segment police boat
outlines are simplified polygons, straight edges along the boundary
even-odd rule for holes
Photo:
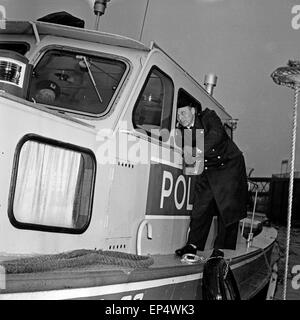
[[[122,36],[84,29],[80,20],[63,13],[37,21],[5,21],[5,28],[0,29],[0,267],[0,299],[55,299],[175,299],[215,300],[250,299],[270,283],[274,262],[273,255],[277,234],[274,228],[260,224],[259,231],[255,226],[255,219],[242,220],[236,250],[224,250],[225,257],[210,258],[218,221],[213,220],[204,251],[198,251],[196,256],[175,257],[174,251],[185,244],[189,228],[190,214],[193,207],[193,192],[195,175],[185,173],[181,147],[176,138],[176,107],[178,99],[183,97],[214,110],[222,120],[229,136],[233,139],[234,122],[232,116],[214,98],[208,88],[214,85],[202,86],[162,49],[154,41],[148,46],[138,41]]]

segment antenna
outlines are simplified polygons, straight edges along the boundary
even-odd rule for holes
[[[147,0],[147,2],[146,6],[143,20],[142,25],[142,26],[140,34],[139,41],[141,41],[144,28],[146,18],[149,5],[149,0]]]
[[[107,4],[110,0],[96,0],[94,4],[94,12],[96,16],[95,26],[95,30],[99,30],[100,15],[101,17],[105,12]]]

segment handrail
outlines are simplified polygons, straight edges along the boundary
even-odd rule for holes
[[[40,42],[40,38],[39,33],[37,27],[35,23],[31,21],[28,22],[31,24],[36,40],[36,44],[39,44]]]
[[[255,191],[255,197],[252,214],[251,221],[250,231],[248,235],[248,237],[246,241],[247,245],[247,249],[251,246],[253,238],[253,228],[255,212],[256,208],[258,192],[258,184],[248,179],[248,191],[252,190],[251,189],[251,183],[254,187]],[[244,218],[242,226],[241,234],[243,237],[244,228],[245,224],[245,220]]]
[[[152,240],[152,226],[150,222],[148,220],[144,219],[140,224],[138,228],[136,243],[136,251],[137,255],[141,255],[141,240],[143,230],[146,225],[147,227],[147,238]]]
[[[257,200],[258,190],[256,190],[255,195],[254,205],[253,207],[251,223],[250,231],[248,235],[247,244],[247,248],[249,248],[251,246],[253,238],[253,231],[252,233],[253,229],[254,219],[256,207]]]

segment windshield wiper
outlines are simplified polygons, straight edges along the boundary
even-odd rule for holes
[[[94,78],[89,65],[89,62],[88,62],[86,57],[84,56],[76,56],[76,58],[81,59],[83,60],[85,64],[88,71],[89,76],[92,83],[99,99],[102,104],[103,102],[103,100],[100,94],[98,89]]]

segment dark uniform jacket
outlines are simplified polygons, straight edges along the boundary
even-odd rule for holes
[[[204,129],[204,171],[196,178],[195,195],[198,198],[193,209],[192,217],[196,218],[205,213],[201,208],[208,208],[205,202],[210,199],[203,194],[207,194],[207,189],[210,189],[216,202],[221,218],[226,226],[246,217],[247,213],[246,207],[247,199],[247,179],[244,158],[241,152],[237,146],[231,139],[226,132],[220,119],[214,111],[209,109],[205,109],[196,116],[194,125],[192,130],[200,129]],[[193,138],[197,135],[193,133]]]

